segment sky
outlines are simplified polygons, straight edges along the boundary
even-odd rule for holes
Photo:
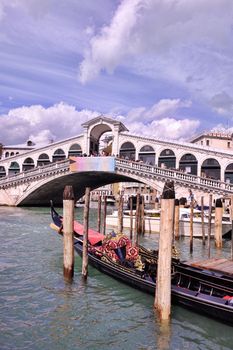
[[[157,138],[166,138],[176,140],[187,140],[205,131],[214,131],[233,132],[233,0],[52,0],[0,0],[0,144],[11,145],[23,143],[30,139],[37,144],[41,144],[81,134],[83,130],[81,124],[89,119],[102,115],[122,121],[132,134]]]

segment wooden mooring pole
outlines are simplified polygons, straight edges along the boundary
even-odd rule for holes
[[[103,218],[103,226],[102,224],[103,228],[103,233],[105,236],[106,230],[106,223],[107,207],[107,197],[105,194],[104,199],[104,203]]]
[[[174,236],[177,241],[180,237],[179,232],[179,200],[177,199],[175,199],[175,205],[174,222]]]
[[[145,232],[145,219],[144,204],[144,196],[141,196],[141,232],[144,236]]]
[[[85,196],[84,215],[84,219],[83,240],[83,244],[82,263],[82,275],[84,279],[87,279],[88,271],[88,239],[89,219],[89,214],[90,194],[90,187],[87,187],[85,191]]]
[[[72,186],[65,186],[63,194],[63,273],[64,277],[67,281],[71,281],[73,277],[74,273],[74,238],[73,234],[74,216],[74,195]]]
[[[100,232],[101,228],[101,195],[99,195],[98,198],[98,222],[97,231]]]
[[[230,213],[231,225],[232,223],[231,228],[231,260],[233,260],[233,196],[231,196],[230,199]]]
[[[138,240],[138,234],[141,233],[140,230],[140,195],[141,194],[137,193],[136,200],[136,208],[135,223],[135,229],[137,237]]]
[[[193,200],[191,200],[190,205],[190,254],[194,253],[193,252],[193,210],[194,212],[193,205]]]
[[[118,214],[118,232],[121,233],[123,232],[123,197],[121,194],[119,198]]]
[[[222,221],[223,213],[222,206],[222,202],[220,198],[218,198],[217,200],[216,198],[215,209],[215,219],[214,228],[215,242],[215,246],[218,248],[222,248]]]
[[[133,198],[131,195],[130,200],[130,238],[132,241],[133,233]]]
[[[202,235],[202,244],[205,245],[205,231],[204,216],[204,196],[202,196],[201,199],[201,219]]]
[[[159,250],[157,272],[156,294],[155,295],[154,307],[157,309],[159,316],[161,320],[169,320],[170,316],[171,308],[171,263],[172,243],[174,223],[174,204],[175,200],[174,183],[173,181],[167,181],[164,187],[161,202],[160,234],[159,241]]]
[[[208,258],[210,258],[210,246],[211,230],[212,214],[212,194],[210,194],[209,197],[209,205],[208,220]]]

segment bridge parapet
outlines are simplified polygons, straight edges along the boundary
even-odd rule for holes
[[[201,177],[195,175],[187,174],[177,170],[170,169],[166,169],[141,163],[127,160],[123,159],[116,159],[116,169],[120,171],[121,170],[124,172],[127,168],[129,172],[133,172],[137,171],[139,176],[143,178],[148,177],[152,177],[156,178],[161,177],[165,180],[170,179],[168,180],[173,180],[177,183],[198,188],[205,191],[216,191],[223,194],[233,194],[233,184],[228,183],[217,180]]]
[[[189,186],[193,188],[197,188],[204,191],[211,191],[223,194],[233,194],[233,184],[228,183],[184,173],[177,170],[170,169],[166,169],[141,163],[118,158],[115,158],[115,172],[119,174],[127,175],[129,178],[132,174],[132,181],[134,181],[134,175],[137,175],[137,178],[143,182],[147,179],[154,180],[162,180],[160,181],[172,180],[176,183],[183,186]],[[70,162],[67,158],[66,160],[51,164],[41,167],[32,169],[28,171],[16,174],[12,176],[0,178],[0,189],[4,189],[26,183],[34,182],[43,178],[47,178],[70,173]]]
[[[19,184],[23,182],[37,180],[38,178],[45,177],[54,176],[55,173],[62,172],[69,172],[69,164],[70,164],[69,160],[65,160],[63,161],[62,161],[43,166],[43,167],[34,168],[30,170],[23,172],[10,176],[0,178],[0,189],[2,189],[13,186],[17,186]]]

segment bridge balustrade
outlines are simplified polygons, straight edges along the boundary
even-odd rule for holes
[[[220,190],[224,192],[233,192],[233,184],[227,183],[212,179],[200,177],[195,175],[187,174],[177,170],[161,168],[143,163],[116,158],[116,171],[121,169],[128,170],[129,173],[135,170],[143,180],[144,175],[148,175],[156,180],[156,177],[162,177],[165,179],[171,179],[175,181],[178,180],[178,182],[186,183],[186,185],[192,185],[194,186],[199,185],[205,189]],[[53,175],[51,172],[60,171],[60,170],[69,172],[69,158],[55,163],[51,163],[47,165],[39,167],[34,168],[24,172],[9,176],[0,178],[0,186],[3,187],[6,185],[16,184],[23,179],[27,179],[39,177],[43,174],[43,176],[48,175],[48,176]]]
[[[217,189],[229,192],[233,191],[233,184],[226,183],[219,180],[216,180],[205,178],[190,174],[186,174],[182,172],[177,170],[161,168],[156,166],[146,165],[142,163],[138,162],[130,161],[123,159],[116,159],[116,165],[120,167],[135,169],[141,172],[153,174],[165,177],[166,179],[181,180],[185,181],[187,185],[200,185],[203,187],[215,190]]]

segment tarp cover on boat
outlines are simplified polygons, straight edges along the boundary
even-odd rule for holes
[[[91,245],[94,245],[101,241],[105,238],[105,236],[97,231],[93,230],[94,229],[89,229],[88,232],[88,239]],[[77,234],[82,235],[83,235],[83,231],[84,229],[83,225],[76,221],[74,221],[74,230]]]

